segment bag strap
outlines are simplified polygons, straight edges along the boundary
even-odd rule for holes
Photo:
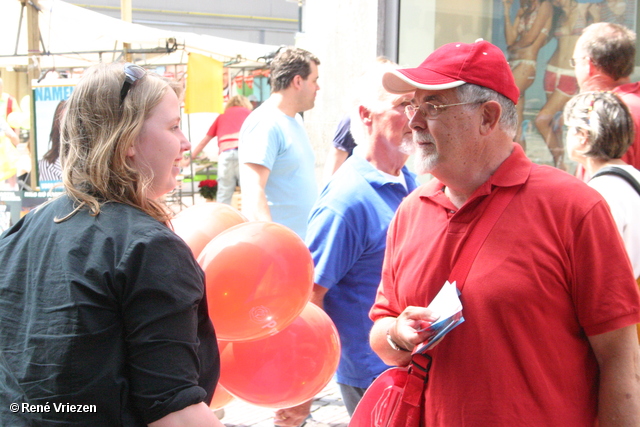
[[[609,166],[601,169],[595,174],[592,177],[592,179],[603,175],[615,175],[620,177],[627,181],[634,189],[640,196],[640,184],[630,173],[623,169],[618,167]]]
[[[428,381],[428,377],[432,359],[431,356],[424,353],[414,353],[412,356],[411,363],[408,369],[408,376],[403,395],[403,400],[407,403],[413,406],[419,406],[423,396],[423,392]]]
[[[472,265],[481,247],[509,203],[524,184],[507,187],[502,187],[495,191],[486,209],[470,233],[456,260],[449,279],[451,284],[455,279],[458,290],[462,289]],[[424,353],[413,353],[409,370],[409,380],[406,387],[416,388],[419,384],[422,391],[426,386],[431,363],[431,356]],[[418,398],[422,397],[423,393],[405,393],[403,397],[407,403],[416,404]]]
[[[496,223],[510,202],[523,185],[523,184],[507,187],[502,187],[495,191],[484,212],[470,233],[459,254],[450,275],[449,280],[451,284],[455,280],[459,291],[463,287],[471,267],[481,247]],[[431,363],[431,357],[423,353],[413,353],[409,373],[420,378],[426,384],[428,373]]]
[[[471,267],[480,249],[496,223],[512,199],[523,185],[516,185],[514,186],[499,188],[493,195],[492,200],[488,201],[488,205],[464,243],[452,269],[449,278],[450,283],[456,282],[457,287],[461,292]]]

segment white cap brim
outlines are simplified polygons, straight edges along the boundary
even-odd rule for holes
[[[444,90],[460,86],[466,83],[465,81],[457,80],[449,82],[436,84],[418,83],[397,70],[392,70],[385,73],[383,76],[382,82],[385,89],[389,92],[395,94],[404,94],[418,89],[431,90]]]

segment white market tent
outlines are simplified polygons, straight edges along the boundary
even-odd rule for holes
[[[124,43],[130,44],[128,50],[137,64],[150,67],[179,64],[187,64],[189,53],[197,53],[217,60],[241,73],[246,69],[263,68],[266,63],[263,59],[277,50],[278,46],[244,42],[206,35],[168,30],[163,30],[123,21],[73,5],[61,0],[39,0],[40,11],[38,15],[39,26],[40,52],[36,57],[37,65],[41,71],[41,78],[50,70],[85,68],[100,62],[111,62],[123,60]],[[22,72],[31,67],[28,46],[27,7],[20,0],[0,0],[0,14],[2,21],[0,28],[0,67]],[[187,119],[189,132],[193,126],[195,135],[203,134],[210,123],[210,113],[200,113],[193,120]],[[51,121],[53,109],[48,116],[40,113],[35,127],[42,125],[46,131],[39,132],[46,138]],[[34,157],[37,150],[31,150]],[[55,107],[57,101],[50,103]],[[48,145],[45,139],[43,147]],[[200,132],[199,127],[206,129]]]
[[[187,64],[187,53],[192,52],[208,56],[222,62],[236,61],[252,63],[277,50],[278,46],[251,43],[192,33],[162,30],[123,21],[67,3],[61,0],[40,0],[39,26],[40,30],[40,48],[39,65],[42,70],[58,68],[86,67],[99,62],[112,62],[122,59],[123,44],[128,43],[137,63],[162,65],[171,64]],[[27,43],[28,36],[27,21],[27,11],[19,0],[0,0],[0,13],[4,19],[0,29],[0,67],[14,67],[27,66],[29,62]]]

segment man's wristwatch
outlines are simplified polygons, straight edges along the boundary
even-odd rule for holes
[[[412,351],[407,349],[406,349],[400,346],[394,341],[390,335],[390,331],[388,328],[386,335],[387,342],[388,342],[391,347],[392,348],[397,351],[410,352]]]

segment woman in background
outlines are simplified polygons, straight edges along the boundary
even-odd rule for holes
[[[574,97],[567,103],[564,113],[564,119],[567,126],[567,151],[572,159],[583,165],[588,175],[592,177],[588,184],[602,194],[609,206],[630,258],[636,279],[640,281],[640,196],[633,186],[633,180],[640,188],[640,171],[620,159],[634,142],[634,127],[633,120],[626,105],[615,94],[608,92],[585,92]],[[603,172],[626,173],[630,176],[631,182],[618,175]]]
[[[61,100],[58,104],[55,110],[50,135],[50,149],[44,154],[42,159],[38,162],[39,179],[39,183],[50,181],[57,182],[62,180],[62,171],[60,161],[60,126],[64,110],[65,100]]]

